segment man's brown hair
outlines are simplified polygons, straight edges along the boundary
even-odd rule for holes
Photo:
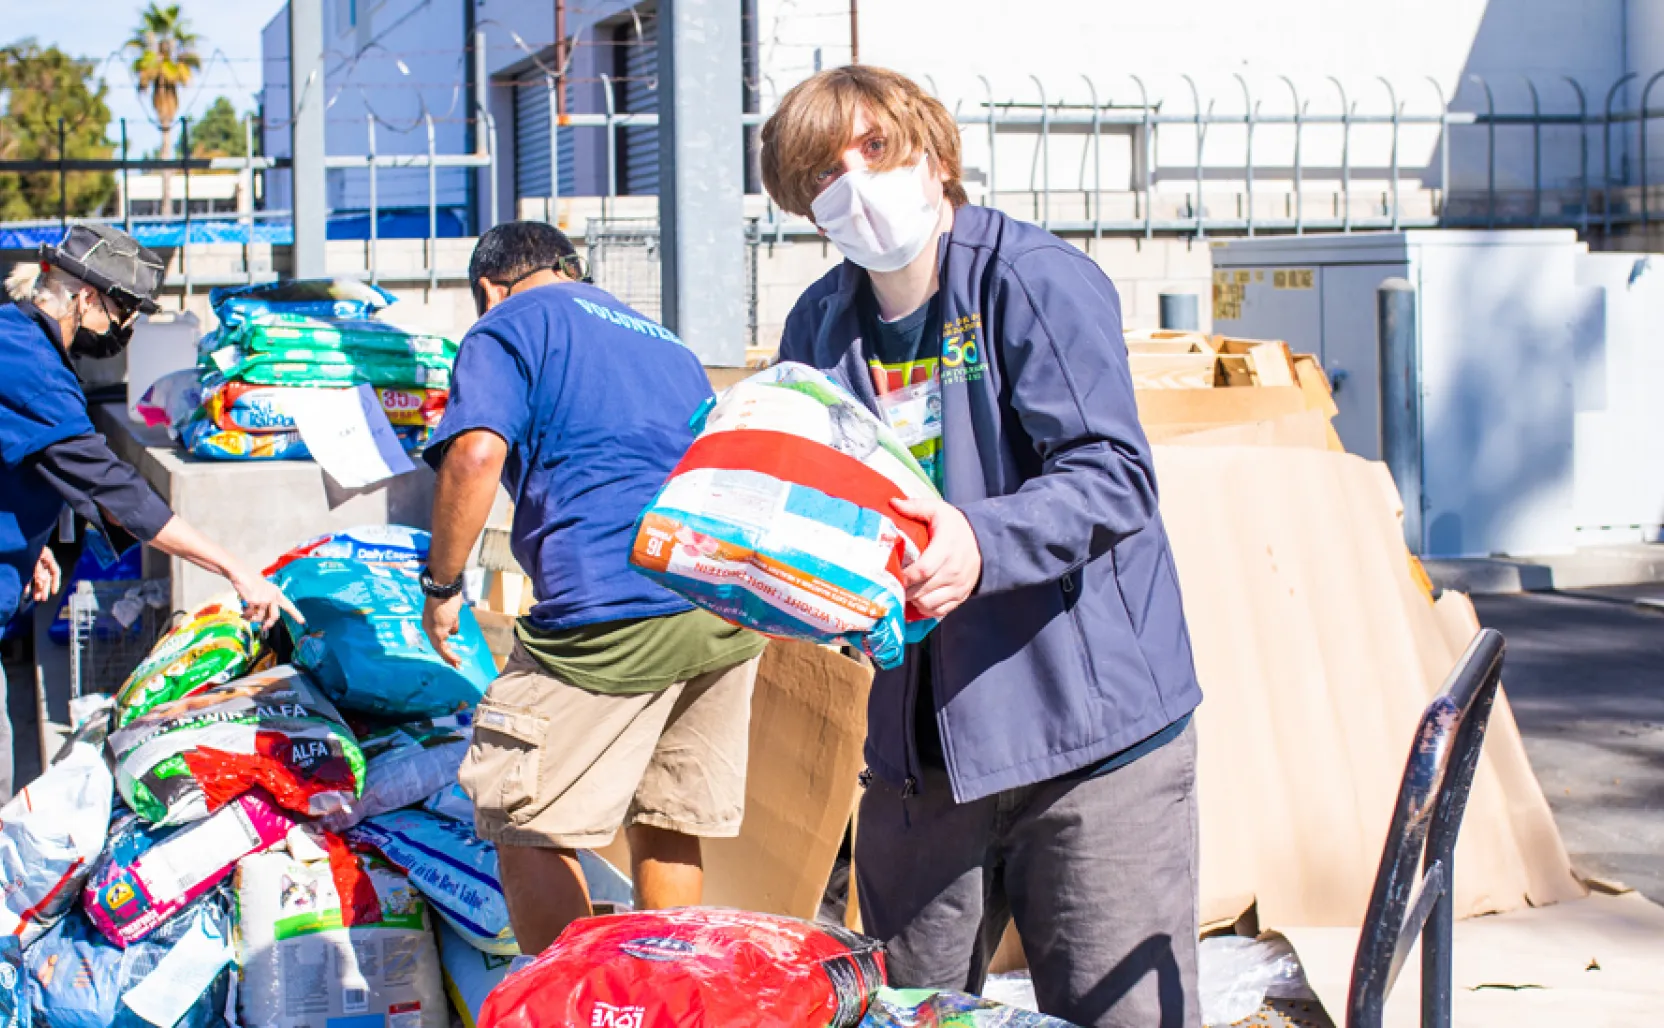
[[[852,142],[856,110],[864,107],[873,132],[885,140],[884,154],[870,166],[876,171],[913,164],[922,150],[932,158],[935,171],[943,176],[945,197],[956,207],[969,202],[963,187],[959,131],[947,108],[908,78],[896,72],[869,65],[850,65],[821,72],[791,88],[762,128],[760,162],[764,187],[782,209],[806,217],[820,188],[819,173],[841,165],[841,155]]]

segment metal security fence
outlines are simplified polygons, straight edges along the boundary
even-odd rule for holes
[[[588,262],[594,283],[643,315],[656,320],[662,320],[662,297],[659,222],[655,219],[625,218],[596,218],[588,220],[585,230]],[[759,334],[758,263],[759,234],[755,219],[747,221],[745,236],[746,270],[747,347],[757,347]]]

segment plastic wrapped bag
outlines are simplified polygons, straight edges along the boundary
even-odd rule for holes
[[[891,429],[817,370],[787,362],[738,383],[707,403],[696,423],[699,435],[637,525],[630,562],[650,578],[732,622],[770,634],[825,643],[845,641],[861,647],[884,669],[900,665],[906,643],[922,640],[935,621],[909,620],[900,573],[928,544],[927,526],[894,514],[892,499],[936,497],[935,486]]]
[[[483,1028],[586,1028],[601,1025],[635,1028],[727,1028],[738,1025],[786,1025],[804,1028],[850,1028],[858,1024],[875,992],[885,983],[881,944],[838,927],[749,912],[696,907],[577,920],[527,968],[511,974],[489,997],[478,1021]]]
[[[267,434],[297,432],[298,428],[286,405],[290,393],[302,387],[260,385],[238,381],[229,381],[213,389],[201,400],[204,416],[222,431]],[[448,401],[448,391],[435,389],[381,387],[374,389],[390,423],[396,426],[435,428],[441,420]]]
[[[330,316],[343,318],[361,316],[384,309],[396,302],[396,297],[378,286],[353,279],[319,279],[289,279],[253,285],[213,288],[209,294],[209,301],[217,316],[223,321],[235,316],[236,312],[259,313],[270,311],[306,311],[328,309]]]
[[[153,828],[131,813],[113,824],[108,842],[83,891],[83,907],[95,926],[114,944],[124,947],[138,942],[226,878],[240,858],[282,840],[294,822],[260,793],[251,792],[237,798],[203,821],[175,830]]]
[[[284,620],[295,642],[294,663],[314,673],[325,692],[345,709],[386,716],[434,716],[476,706],[497,671],[473,612],[464,604],[460,613],[459,633],[451,637],[451,645],[463,664],[454,669],[433,650],[421,627],[424,600],[416,568],[309,557],[286,564],[273,578],[307,620],[302,626],[285,613]]]
[[[423,805],[423,809],[431,813],[470,825],[474,823],[474,810],[472,800],[462,788],[459,783],[446,788],[431,796]]]
[[[17,936],[26,948],[74,903],[92,865],[104,845],[110,821],[114,791],[110,773],[97,747],[75,744],[64,758],[0,808],[0,936]]]
[[[443,353],[362,353],[325,349],[280,349],[249,352],[236,345],[227,345],[213,352],[211,359],[224,377],[260,384],[322,387],[367,384],[380,387],[449,389],[454,356]]]
[[[188,419],[179,429],[179,443],[189,454],[200,459],[252,461],[261,460],[309,460],[311,455],[298,431],[263,434],[223,430],[199,411]]]
[[[1272,934],[1259,939],[1227,935],[1203,939],[1199,948],[1198,983],[1202,1020],[1205,1025],[1230,1025],[1254,1016],[1269,995],[1284,998],[1308,998],[1311,994],[1293,947],[1282,936]]]
[[[116,693],[117,725],[124,725],[157,706],[232,680],[246,671],[253,662],[260,641],[242,612],[242,603],[234,593],[227,593],[198,608],[184,621],[161,637]]]
[[[135,405],[135,411],[146,426],[171,428],[183,422],[202,402],[201,372],[193,367],[174,371],[160,377],[147,388]]]
[[[402,875],[378,865],[365,865],[380,908],[380,920],[343,926],[343,904],[328,861],[303,861],[278,850],[243,858],[235,875],[240,916],[239,953],[243,979],[237,1002],[243,1023],[261,1028],[315,1028],[326,1025],[374,1024],[395,1028],[448,1028],[449,1019],[426,902]]]
[[[25,953],[35,1028],[217,1028],[224,1025],[231,987],[232,921],[226,893],[221,889],[211,892],[160,927],[146,939],[123,950],[104,939],[80,911],[72,912]]]
[[[0,937],[0,1028],[31,1028],[31,1006],[28,999],[27,982],[22,949],[20,940],[10,936]]]
[[[350,528],[317,537],[290,549],[265,569],[263,573],[268,578],[293,561],[308,556],[419,567],[426,563],[432,536],[426,531],[399,525],[368,525]]]
[[[496,847],[476,836],[470,826],[423,811],[397,811],[369,819],[352,830],[348,837],[354,844],[372,848],[409,876],[412,885],[421,891],[436,911],[471,945],[486,952],[512,957],[520,952],[511,927],[499,877]]]
[[[360,737],[360,747],[366,762],[366,783],[363,793],[346,810],[326,816],[321,824],[330,831],[343,831],[370,817],[421,803],[455,784],[461,760],[466,756],[471,740],[471,715],[467,713],[431,719],[422,719],[380,730]]]
[[[158,706],[112,734],[107,743],[115,759],[117,787],[131,809],[156,824],[173,825],[201,819],[246,791],[261,787],[284,809],[315,818],[346,807],[361,793],[365,773],[363,757],[355,738],[333,706],[301,672],[287,665]]]
[[[285,310],[271,310],[233,325],[222,328],[219,341],[222,346],[234,346],[249,354],[273,352],[316,351],[369,357],[386,356],[455,360],[457,345],[444,337],[413,332],[387,322],[348,318],[316,317]]]
[[[861,1024],[861,1028],[1074,1028],[1070,1023],[1056,1018],[963,993],[931,990],[894,990],[886,988],[879,991]]]
[[[489,993],[508,976],[515,957],[488,953],[472,946],[447,922],[442,919],[437,928],[442,975],[446,991],[465,1028],[477,1028],[480,1012]]]

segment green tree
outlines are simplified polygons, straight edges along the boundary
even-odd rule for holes
[[[196,49],[198,38],[189,28],[178,4],[163,6],[153,2],[140,15],[140,21],[125,47],[132,56],[131,68],[140,90],[147,93],[161,131],[161,154],[164,158],[172,156],[172,139],[179,106],[179,90],[188,84],[202,65]],[[163,171],[162,208],[165,213],[171,211],[171,172]]]
[[[95,78],[96,62],[72,58],[55,47],[40,48],[34,40],[23,40],[0,49],[0,157],[15,159],[56,159],[59,155],[59,120],[63,120],[65,157],[78,159],[110,157],[112,149],[104,137],[111,118],[106,101],[107,85]],[[15,220],[56,217],[59,212],[59,180],[55,171],[0,174],[0,219]],[[69,215],[81,218],[102,212],[115,193],[114,175],[100,172],[69,172],[65,181]]]
[[[243,124],[230,101],[225,96],[217,98],[200,119],[192,121],[190,128],[190,155],[194,157],[241,157],[246,155],[246,141]]]

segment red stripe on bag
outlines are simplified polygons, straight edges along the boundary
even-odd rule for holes
[[[380,901],[372,880],[357,857],[342,837],[332,832],[323,832],[322,838],[339,898],[343,927],[379,923],[383,919]]]
[[[702,468],[754,471],[839,498],[888,517],[921,551],[929,544],[927,523],[899,514],[889,501],[906,497],[893,481],[856,459],[829,446],[786,433],[763,430],[746,429],[711,433],[695,440],[671,476]]]

